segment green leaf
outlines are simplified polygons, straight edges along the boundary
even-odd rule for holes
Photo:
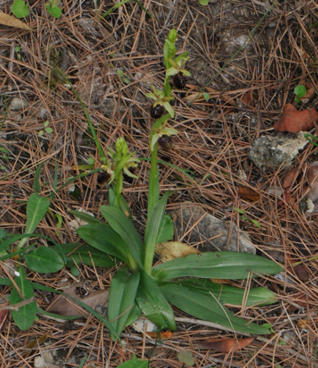
[[[207,4],[208,6],[209,1],[210,0],[199,0],[200,5],[206,6]]]
[[[129,251],[127,245],[123,239],[107,224],[101,222],[99,223],[94,223],[82,226],[77,230],[78,235],[87,243],[93,247],[104,253],[111,255],[128,264],[129,264]]]
[[[121,210],[115,207],[111,206],[101,206],[100,210],[102,214],[109,224],[112,229],[122,238],[127,245],[129,250],[129,254],[131,254],[134,260],[141,268],[143,267],[144,247],[143,243],[140,236],[137,231],[132,220],[127,217]]]
[[[205,93],[204,91],[203,96],[206,102],[208,102],[210,98],[209,94],[206,92]]]
[[[203,278],[226,279],[232,280],[237,279],[245,279],[249,276],[250,272],[257,274],[275,274],[280,272],[284,269],[274,262],[266,258],[247,253],[231,252],[208,252],[200,254],[193,254],[183,258],[178,258],[158,265],[153,268],[152,274],[155,279],[162,281],[185,277],[198,277]]]
[[[155,324],[161,329],[165,329],[169,328],[170,330],[174,331],[176,328],[173,311],[171,307],[162,293],[159,287],[151,277],[145,272],[142,269],[140,272],[140,281],[136,300],[138,305],[144,314]]]
[[[25,233],[29,234],[33,233],[35,229],[38,225],[45,215],[50,205],[50,201],[48,198],[40,196],[38,193],[33,193],[29,198],[27,202],[27,217]],[[27,241],[29,237],[24,237],[19,243],[16,250],[20,250]]]
[[[307,91],[306,87],[303,85],[300,85],[296,86],[294,90],[294,94],[300,99],[305,96],[305,95]]]
[[[27,4],[24,1],[20,0],[15,0],[11,8],[12,13],[18,18],[22,18],[28,16],[29,14],[29,8]]]
[[[113,266],[115,262],[110,256],[87,244],[83,245],[70,243],[66,244],[62,244],[60,247],[54,246],[49,247],[54,250],[58,253],[62,255],[66,260],[65,262],[68,267],[72,267],[75,265],[84,264],[90,266],[94,265],[96,267],[103,267],[105,268]]]
[[[262,326],[259,326],[253,323],[248,324],[248,322],[235,316],[226,308],[213,296],[204,294],[197,290],[178,284],[166,283],[160,286],[161,290],[170,303],[187,313],[197,318],[218,324],[234,331],[256,334],[268,334],[270,333],[269,329]]]
[[[60,18],[61,14],[62,14],[62,10],[56,5],[46,4],[46,8],[47,12],[55,18]]]
[[[26,279],[25,271],[21,268],[19,268],[19,276],[16,276],[14,280],[21,293],[14,287],[11,294],[10,299],[10,305],[16,304],[34,297],[34,294],[31,282]],[[20,307],[17,311],[13,310],[11,311],[14,321],[19,328],[24,331],[28,329],[33,323],[35,319],[36,315],[37,306],[35,301],[33,301]],[[20,293],[23,295],[23,299],[20,295]]]
[[[169,195],[169,192],[166,192],[162,198],[155,204],[151,212],[146,225],[145,234],[145,259],[144,264],[146,272],[150,273],[151,271],[154,255],[155,250],[155,246],[158,242],[159,235],[164,214],[164,213]]]
[[[130,273],[127,268],[123,268],[125,269],[120,270],[113,276],[109,293],[108,306],[108,318],[111,324],[114,328],[119,336],[123,330],[126,326],[127,322],[131,312],[135,305],[136,294],[138,289],[140,276],[139,272]],[[114,339],[114,336],[111,337]]]
[[[27,219],[25,233],[33,233],[35,229],[38,225],[45,215],[50,205],[50,200],[47,198],[41,196],[37,193],[33,193],[29,198],[27,204]]]
[[[266,305],[276,303],[278,298],[275,293],[266,288],[260,287],[250,289],[248,292],[247,300],[245,300],[246,296],[246,292],[245,289],[240,289],[240,288],[228,285],[223,285],[214,283],[209,280],[205,279],[199,279],[187,279],[181,280],[174,283],[180,284],[187,287],[187,288],[196,290],[201,292],[207,295],[212,294],[223,304],[229,304],[234,305],[241,306],[244,302],[246,306]]]
[[[164,214],[161,224],[157,240],[156,242],[159,243],[166,242],[172,240],[174,236],[174,225],[173,221],[169,215],[168,214]]]
[[[60,270],[65,266],[63,260],[57,252],[50,248],[42,246],[37,248],[29,253],[26,257],[26,261],[28,268],[36,272],[43,273],[47,273],[56,272]]]
[[[149,366],[149,362],[148,360],[144,360],[138,359],[135,357],[134,358],[130,360],[123,363],[119,366],[116,368],[148,368]]]

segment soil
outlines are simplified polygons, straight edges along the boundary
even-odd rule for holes
[[[308,190],[306,171],[309,163],[317,161],[318,148],[309,143],[292,162],[298,174],[287,189],[281,186],[287,171],[281,166],[275,169],[257,168],[248,158],[250,146],[260,136],[273,134],[273,124],[279,119],[286,103],[295,103],[294,87],[308,83],[315,91],[310,99],[294,105],[301,110],[317,107],[318,18],[316,1],[210,0],[207,6],[200,5],[199,0],[146,0],[142,2],[151,17],[133,0],[113,9],[107,17],[100,17],[118,1],[61,1],[63,15],[57,19],[48,14],[42,0],[29,0],[30,14],[24,21],[33,28],[33,32],[0,26],[0,103],[1,227],[10,233],[21,234],[25,228],[26,212],[25,203],[33,192],[36,169],[43,163],[40,177],[41,195],[50,195],[54,184],[55,166],[61,184],[81,172],[79,168],[93,158],[99,166],[98,155],[83,109],[69,85],[58,76],[56,65],[66,74],[87,108],[102,148],[113,147],[117,138],[123,136],[139,158],[149,158],[149,133],[153,120],[150,115],[151,102],[146,96],[152,85],[161,90],[164,80],[163,45],[168,32],[174,28],[178,30],[177,53],[189,51],[190,59],[185,66],[191,73],[184,91],[173,90],[175,117],[169,124],[179,132],[173,138],[171,151],[159,150],[160,159],[184,170],[160,164],[161,191],[172,190],[168,211],[190,201],[222,220],[231,221],[248,234],[258,252],[284,264],[287,272],[280,278],[268,277],[252,281],[252,286],[265,286],[277,293],[280,300],[275,304],[261,307],[232,309],[240,316],[259,324],[270,323],[274,331],[271,336],[257,337],[247,347],[228,353],[217,352],[201,343],[214,338],[242,338],[240,334],[221,330],[193,319],[176,309],[177,330],[168,340],[152,338],[129,327],[122,335],[122,343],[113,343],[105,326],[92,316],[70,323],[66,323],[40,316],[28,331],[19,331],[9,314],[0,331],[1,368],[35,367],[35,357],[47,357],[43,364],[47,367],[79,367],[82,358],[86,357],[83,368],[115,367],[134,356],[149,358],[150,368],[187,367],[177,356],[180,351],[191,351],[195,367],[317,367],[317,254],[318,237],[317,214],[303,212],[299,205]],[[90,175],[55,193],[50,212],[36,229],[60,244],[82,242],[70,226],[74,217],[67,211],[81,208],[100,218],[99,206],[108,202],[108,188],[97,186],[97,175]],[[138,179],[125,178],[124,195],[131,208],[137,226],[142,233],[145,226],[149,162],[143,159],[134,172]],[[76,280],[68,268],[56,274],[27,273],[30,280],[60,290]],[[91,289],[108,289],[114,270],[81,266],[79,280],[91,280]],[[238,195],[238,187],[252,187],[259,197],[253,201]],[[45,309],[52,299],[51,295],[37,291],[38,306]],[[0,1],[0,10],[9,14],[12,1]],[[1,297],[6,301],[11,287],[1,286]],[[11,277],[1,261],[1,277]],[[208,102],[198,93],[209,92]],[[59,229],[57,213],[64,221]],[[244,210],[246,215],[242,217],[235,207]],[[249,219],[257,221],[261,227],[256,227]],[[39,239],[39,244],[47,244],[45,240]]]

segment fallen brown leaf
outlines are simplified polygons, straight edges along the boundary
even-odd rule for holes
[[[18,28],[30,31],[32,31],[32,27],[31,29],[29,26],[18,19],[8,14],[1,12],[0,13],[0,24],[7,26],[12,27]]]
[[[204,342],[200,342],[200,347],[205,348],[211,349],[220,352],[228,353],[230,352],[234,352],[242,349],[251,344],[254,339],[255,338],[249,337],[251,338],[246,338],[238,340],[236,339],[209,339]]]
[[[238,188],[238,194],[241,198],[249,200],[254,202],[260,199],[260,195],[256,191],[249,187],[241,186],[239,187]]]
[[[250,90],[244,94],[241,98],[241,101],[246,105],[250,105],[252,104],[254,99],[253,98],[253,90]]]
[[[64,316],[69,316],[73,317],[80,316],[85,316],[89,314],[87,311],[74,301],[67,297],[68,295],[84,303],[94,309],[99,306],[102,306],[106,304],[108,299],[108,291],[104,290],[94,291],[90,292],[88,296],[81,297],[77,294],[76,289],[81,286],[78,283],[72,286],[63,294],[58,295],[52,302],[47,309],[47,312],[55,313]]]
[[[289,188],[297,178],[296,176],[298,176],[299,172],[299,168],[297,167],[293,167],[286,173],[283,180],[282,187],[285,189]]]
[[[286,104],[284,107],[282,116],[279,120],[275,122],[274,127],[275,130],[283,132],[288,132],[296,134],[301,131],[307,131],[314,127],[315,123],[318,122],[318,113],[314,109],[299,111],[291,104]]]

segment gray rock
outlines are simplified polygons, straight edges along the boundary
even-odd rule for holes
[[[15,97],[10,101],[9,108],[12,111],[19,111],[24,109],[28,107],[29,105],[29,103],[25,100],[21,98],[17,97]]]
[[[292,161],[301,149],[302,150],[309,142],[304,136],[304,132],[301,132],[296,135],[288,135],[280,133],[273,135],[269,135],[263,136],[257,139],[252,143],[249,154],[249,159],[259,168],[263,168],[265,167],[275,169],[279,167],[286,169],[292,165]]]
[[[184,242],[190,245],[193,244],[199,244],[198,249],[203,252],[212,251],[234,251],[245,252],[255,254],[256,250],[249,237],[248,234],[242,231],[232,222],[221,220],[208,213],[197,205],[190,203],[182,203],[179,209],[170,214],[174,221],[176,234],[178,239],[182,238]]]

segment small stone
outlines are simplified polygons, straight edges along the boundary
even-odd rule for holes
[[[304,136],[304,132],[301,132],[296,135],[290,136],[279,133],[275,135],[269,135],[263,136],[257,139],[252,143],[248,157],[259,168],[263,168],[265,167],[275,169],[279,168],[288,169],[292,164],[293,159],[296,157],[300,150],[304,149],[309,142]]]
[[[221,220],[210,214],[195,204],[189,203],[185,203],[181,205],[179,210],[174,211],[171,215],[174,221],[177,238],[179,239],[184,237],[183,242],[190,244],[199,244],[198,250],[202,252],[225,251],[233,251],[250,253],[255,254],[256,250],[248,234],[238,228],[233,222]],[[183,236],[187,233],[186,237]]]
[[[25,100],[21,98],[17,97],[14,97],[10,102],[9,106],[9,110],[14,111],[18,111],[26,109],[29,105],[29,103]]]

